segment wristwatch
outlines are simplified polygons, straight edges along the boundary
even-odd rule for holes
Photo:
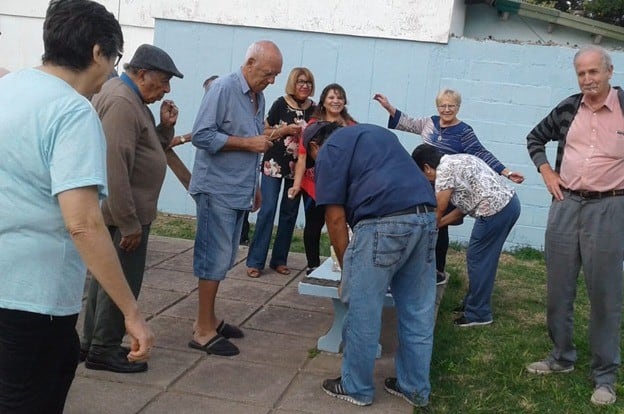
[[[504,176],[509,179],[510,177],[513,173],[514,172],[510,171]]]
[[[180,138],[179,138],[181,143],[184,144],[186,142],[186,138],[184,136],[180,136]]]

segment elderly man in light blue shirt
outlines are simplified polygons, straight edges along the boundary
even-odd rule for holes
[[[258,190],[260,155],[273,145],[271,139],[263,134],[265,103],[262,91],[273,82],[282,69],[282,56],[278,47],[270,41],[258,41],[249,47],[243,64],[239,70],[214,81],[203,98],[192,132],[192,143],[197,149],[189,191],[197,203],[197,231],[194,250],[194,273],[198,278],[198,313],[189,347],[205,351],[209,354],[228,356],[239,354],[239,349],[228,339],[244,337],[242,331],[237,327],[218,319],[215,314],[215,301],[220,281],[224,279],[227,272],[233,265],[237,251],[245,212],[259,208],[261,195]]]

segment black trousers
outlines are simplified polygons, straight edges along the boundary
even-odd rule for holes
[[[448,226],[438,229],[438,235],[435,254],[436,254],[436,271],[443,273],[445,269],[446,261],[446,257],[448,249],[449,243],[449,237]]]
[[[244,215],[243,222],[243,224],[241,232],[241,243],[249,243],[250,240],[249,235],[250,230],[249,215],[249,211],[246,211]]]
[[[75,374],[79,356],[79,340],[75,328],[78,314],[60,317],[0,308],[0,413],[21,414],[46,413],[62,414],[67,395]]]
[[[307,267],[312,268],[320,266],[320,242],[322,229],[325,224],[325,206],[317,206],[314,200],[308,195],[304,193],[303,196],[304,200],[305,218],[305,223],[303,235],[304,246],[307,260]]]

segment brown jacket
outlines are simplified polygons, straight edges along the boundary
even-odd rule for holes
[[[118,226],[123,236],[141,232],[141,226],[151,223],[156,217],[158,199],[166,170],[166,159],[164,148],[172,140],[174,129],[155,125],[153,114],[138,95],[126,84],[117,77],[106,82],[99,93],[93,97],[92,102],[101,119],[107,142],[107,172],[109,197],[102,202],[102,209],[106,225]]]

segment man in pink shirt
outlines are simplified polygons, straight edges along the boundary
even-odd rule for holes
[[[616,401],[615,383],[620,361],[620,348],[623,276],[621,271],[624,253],[624,91],[609,84],[614,70],[611,58],[605,50],[597,46],[589,46],[578,51],[574,58],[574,66],[581,93],[568,97],[553,109],[527,136],[527,146],[529,153],[553,199],[549,214],[545,238],[545,248],[547,275],[547,325],[553,348],[548,358],[528,365],[527,370],[534,374],[567,373],[573,371],[576,358],[576,351],[573,341],[573,308],[579,271],[582,267],[590,302],[589,342],[592,357],[591,376],[595,386],[590,402],[599,405],[609,405]],[[550,140],[559,141],[555,169],[550,168],[545,152],[545,144]]]

